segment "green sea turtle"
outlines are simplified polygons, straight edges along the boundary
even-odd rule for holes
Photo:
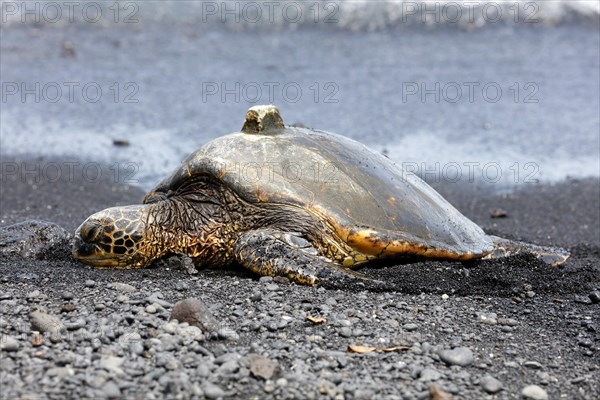
[[[139,268],[167,255],[182,254],[191,258],[196,266],[217,267],[236,263],[262,276],[285,276],[298,283],[311,284],[342,276],[359,276],[351,270],[372,260],[419,258],[462,260],[504,256],[519,252],[531,252],[551,264],[561,264],[569,257],[565,251],[510,241],[488,235],[478,226],[459,212],[427,184],[411,173],[404,171],[387,158],[349,138],[317,130],[285,126],[276,106],[257,106],[248,110],[242,132],[226,135],[209,142],[187,158],[177,170],[147,194],[142,205],[110,208],[90,216],[76,231],[72,254],[80,261],[98,267]]]

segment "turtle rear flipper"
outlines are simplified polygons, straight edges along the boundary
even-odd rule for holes
[[[547,264],[554,266],[562,265],[567,261],[570,256],[569,252],[561,248],[541,246],[524,242],[514,241],[495,236],[490,236],[494,244],[494,249],[491,253],[484,257],[484,259],[492,259],[511,256],[512,255],[527,253],[533,254]]]
[[[347,281],[364,283],[365,288],[372,288],[383,289],[386,284],[349,269],[344,268],[319,255],[316,249],[306,240],[296,233],[283,232],[276,229],[265,228],[251,231],[244,234],[236,241],[234,249],[236,260],[239,264],[262,276],[284,276],[297,283],[307,285],[335,283],[337,285]]]

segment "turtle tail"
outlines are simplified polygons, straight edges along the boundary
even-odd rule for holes
[[[547,264],[554,266],[562,265],[567,261],[570,256],[569,252],[561,248],[541,246],[524,242],[514,241],[495,236],[490,236],[494,244],[494,248],[491,253],[484,257],[484,259],[492,259],[525,253],[532,254]]]

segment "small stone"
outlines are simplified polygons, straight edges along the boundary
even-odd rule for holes
[[[277,291],[281,290],[281,289],[280,285],[273,283],[271,283],[266,285],[266,289],[269,291]]]
[[[176,290],[180,291],[184,291],[188,289],[189,289],[189,285],[184,281],[180,280],[176,282]]]
[[[10,336],[2,336],[0,339],[0,350],[5,350],[3,351],[10,352],[17,351],[19,348],[19,344],[17,340]]]
[[[592,291],[588,296],[594,305],[600,303],[600,291],[596,290],[594,291]]]
[[[474,359],[473,352],[469,348],[463,347],[458,347],[451,350],[447,349],[443,350],[439,353],[440,359],[447,364],[452,365],[467,366],[473,363]]]
[[[115,300],[120,303],[127,303],[129,301],[129,297],[123,294],[119,295],[118,295]]]
[[[209,399],[217,399],[225,396],[225,392],[218,386],[210,382],[206,382],[202,385],[203,393],[204,391],[204,396]]]
[[[406,331],[410,332],[414,331],[418,329],[418,325],[413,323],[408,323],[403,326],[403,327]]]
[[[144,348],[143,344],[139,341],[134,341],[130,343],[129,347],[129,351],[134,354],[138,355],[142,355],[144,352]]]
[[[275,382],[278,387],[284,387],[288,385],[288,380],[284,378],[280,378]]]
[[[290,282],[289,278],[281,276],[277,276],[273,278],[273,282],[280,284],[284,284],[285,285],[290,284]]]
[[[585,376],[580,376],[575,378],[570,381],[571,384],[578,384],[587,380],[588,378],[588,377],[584,375]]]
[[[576,303],[587,304],[592,304],[592,299],[588,296],[575,295],[574,300]]]
[[[542,367],[542,366],[539,362],[531,361],[525,361],[523,365],[528,368],[535,369],[541,369]]]
[[[82,328],[86,325],[86,321],[83,319],[77,319],[76,321],[70,322],[64,324],[66,329],[69,331],[74,331]]]
[[[490,325],[495,325],[498,323],[497,320],[497,315],[494,313],[491,313],[487,314],[483,314],[479,317],[482,323]]]
[[[250,300],[254,302],[257,302],[261,300],[262,298],[262,296],[260,292],[255,292],[250,296]]]
[[[580,338],[578,341],[578,345],[583,347],[590,348],[591,348],[593,344],[591,340],[584,338]]]
[[[503,388],[503,383],[495,378],[489,375],[485,375],[481,380],[480,383],[484,391],[490,394],[493,394],[498,392],[502,390]]]
[[[66,313],[72,312],[76,310],[77,310],[76,306],[70,303],[63,305],[61,309],[61,312]]]
[[[32,331],[45,332],[49,332],[56,335],[65,330],[64,326],[59,318],[40,311],[35,311],[30,314],[30,322],[32,326]]]
[[[263,388],[263,389],[266,393],[270,393],[274,392],[275,388],[275,385],[270,381],[268,382],[267,382]]]
[[[107,398],[112,399],[116,399],[121,398],[121,391],[114,381],[110,380],[103,385],[101,391],[102,389],[103,395]]]
[[[62,293],[61,296],[64,300],[72,300],[74,297],[73,293],[66,291]]]
[[[348,327],[342,327],[341,329],[340,327],[339,334],[340,336],[348,338],[352,336],[352,330]]]
[[[256,354],[248,356],[250,364],[250,370],[253,376],[266,380],[272,379],[274,375],[278,373],[279,367],[277,363],[263,356]]]
[[[170,316],[170,320],[177,320],[180,322],[186,322],[191,325],[197,327],[206,332],[211,332],[216,330],[218,326],[218,322],[210,312],[207,306],[201,300],[193,298],[189,298],[175,304]]]
[[[163,301],[163,297],[162,293],[158,292],[154,292],[149,296],[145,299],[148,303],[153,304],[157,304],[165,308],[170,308],[174,305],[169,302],[164,300]]]
[[[86,280],[85,282],[85,286],[89,288],[92,288],[96,286],[96,282],[93,280]]]
[[[498,324],[506,326],[514,326],[518,325],[518,321],[514,319],[510,318],[499,318],[497,322],[498,322]]]
[[[548,399],[548,395],[546,391],[540,387],[536,385],[529,385],[525,387],[524,387],[521,392],[522,396],[528,399],[535,400],[546,400]]]
[[[122,374],[124,372],[121,368],[124,362],[124,358],[117,357],[113,356],[103,356],[99,361],[99,367],[109,372],[118,374]]]
[[[441,298],[445,301],[449,299],[449,296],[446,294],[442,294]]]
[[[419,380],[422,381],[428,382],[437,380],[441,378],[442,374],[436,370],[432,368],[424,368],[421,372],[419,376]]]
[[[115,290],[120,291],[131,293],[135,292],[138,290],[133,286],[125,283],[117,282],[113,282],[110,286],[111,288]]]
[[[354,391],[354,399],[357,400],[369,400],[374,398],[375,394],[373,390],[369,389],[358,389]]]
[[[157,312],[157,310],[155,306],[153,305],[149,305],[145,308],[145,312],[149,314],[153,314]]]
[[[535,292],[531,290],[530,290],[526,292],[526,296],[529,298],[533,298],[535,296]]]

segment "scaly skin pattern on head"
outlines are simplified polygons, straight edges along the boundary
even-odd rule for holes
[[[236,241],[246,232],[267,227],[285,232],[297,232],[308,239],[319,254],[344,266],[356,265],[369,259],[362,254],[356,252],[338,237],[326,224],[305,210],[293,206],[277,204],[258,204],[250,203],[241,198],[230,188],[211,175],[200,174],[189,179],[188,183],[171,193],[150,193],[146,198],[152,198],[152,203],[143,205],[110,208],[90,216],[77,230],[73,251],[74,258],[97,267],[130,268],[141,268],[168,254],[184,254],[192,258],[196,266],[218,267],[238,262],[234,253]]]

